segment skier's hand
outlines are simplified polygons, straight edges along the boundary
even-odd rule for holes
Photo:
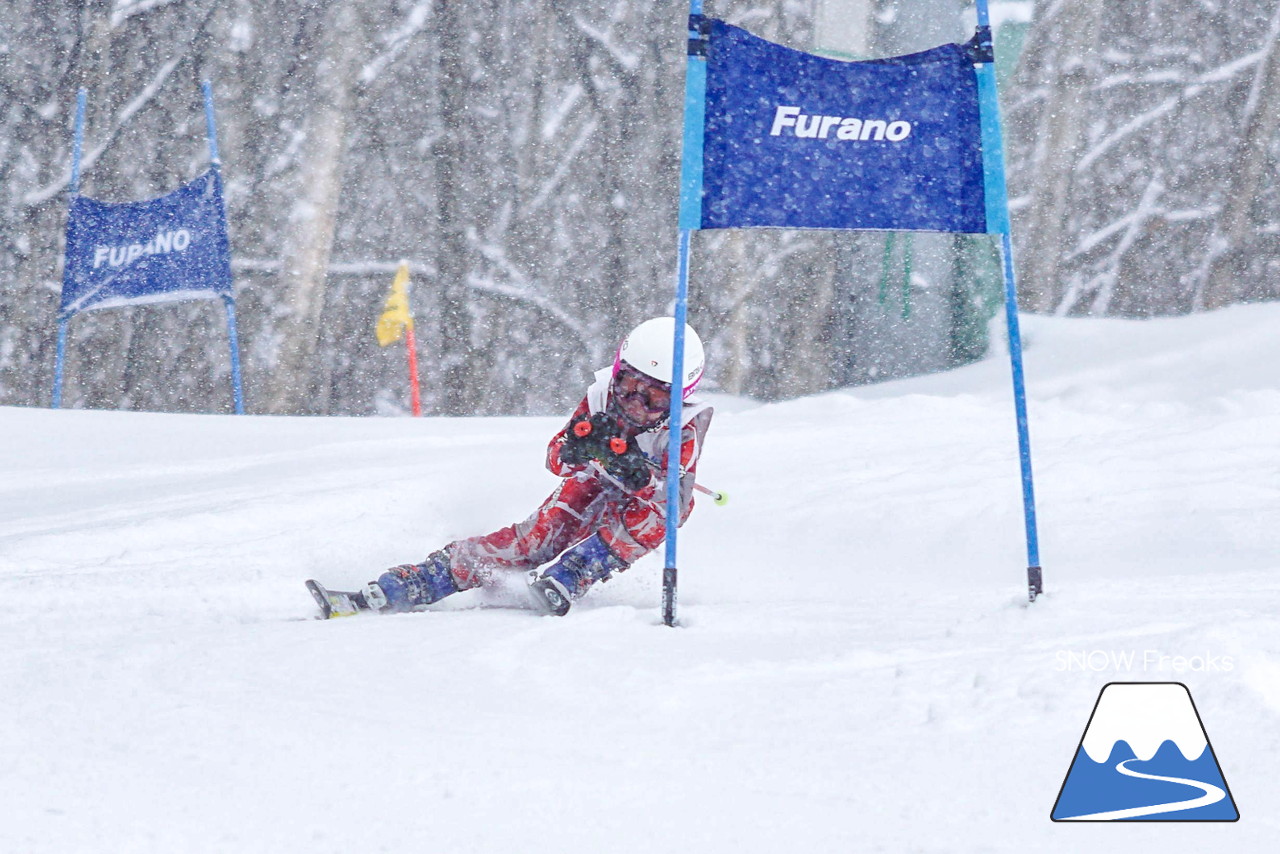
[[[602,412],[572,423],[567,430],[560,452],[560,461],[570,465],[585,465],[593,459],[603,462],[607,460],[610,453],[608,446],[609,441],[617,437],[619,432],[617,424],[606,414]]]
[[[559,452],[561,462],[573,466],[581,466],[586,464],[591,458],[585,437],[576,436],[571,429],[566,435]]]
[[[605,470],[632,492],[638,491],[650,482],[650,468],[643,454],[634,442],[629,442],[620,438],[613,438],[608,445],[608,455],[604,462]]]

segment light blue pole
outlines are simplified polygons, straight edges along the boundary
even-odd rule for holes
[[[61,408],[62,394],[63,374],[67,335],[68,319],[64,318],[58,321],[58,333],[56,351],[55,373],[51,404],[51,408],[56,409]]]
[[[87,92],[86,88],[79,88],[77,95],[77,102],[74,126],[73,147],[73,159],[70,186],[70,193],[73,197],[79,194],[79,189],[85,118],[87,102]]]
[[[244,408],[236,316],[234,299],[229,296],[223,296],[227,319],[229,346],[231,358],[232,381],[234,405],[234,410],[237,415],[244,415]]]
[[[220,159],[217,144],[215,117],[211,81],[202,81],[202,88],[204,100],[207,130],[212,165],[216,168],[220,168]]]
[[[669,432],[666,491],[666,517],[665,562],[663,576],[663,623],[669,627],[675,624],[677,572],[677,533],[681,509],[681,469],[685,327],[687,320],[687,292],[691,234],[691,229],[681,229],[679,235],[679,263],[674,318],[675,322],[672,367],[671,400],[668,424]]]
[[[666,494],[665,562],[663,576],[663,621],[666,626],[674,626],[676,617],[677,561],[677,534],[681,510],[681,453],[682,439],[684,356],[691,237],[693,230],[701,227],[701,206],[705,109],[706,59],[690,48],[687,56],[683,135],[677,284],[674,313],[675,327],[673,344],[671,404],[668,423],[669,429]],[[691,27],[694,17],[702,15],[702,0],[690,0]],[[690,46],[702,41],[701,33],[694,29],[689,29]]]
[[[1013,383],[1015,410],[1019,445],[1028,565],[1027,574],[1029,600],[1034,601],[1043,590],[1039,551],[1031,455],[1013,253],[999,104],[994,61],[980,64],[976,68],[981,116],[985,191],[988,232],[1001,235],[1006,318]],[[977,0],[977,14],[980,40],[993,51],[993,45],[987,0]]]
[[[701,228],[703,169],[703,150],[705,130],[705,101],[707,66],[705,58],[691,53],[687,56],[682,153],[682,166],[680,192],[679,228],[683,230],[694,230]],[[691,0],[690,16],[702,15],[702,0]],[[701,41],[701,33],[690,30],[689,39]]]
[[[226,311],[234,408],[235,414],[244,415],[243,395],[236,314],[233,296],[228,295],[223,297]],[[202,83],[207,129],[207,134],[212,168],[218,175],[220,182],[220,159],[218,150],[212,88],[210,80]],[[225,221],[225,209],[223,215]]]
[[[73,152],[69,191],[68,209],[70,214],[71,203],[79,193],[80,178],[87,96],[87,89],[79,88],[77,95],[73,134]],[[51,408],[57,409],[61,407],[65,360],[65,355],[69,316],[58,320],[58,334],[56,351],[54,383],[52,393]]]

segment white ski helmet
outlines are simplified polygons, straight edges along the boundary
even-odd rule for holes
[[[668,385],[672,384],[675,321],[674,317],[659,317],[645,321],[633,329],[621,342],[614,365],[615,376],[622,361],[644,374]],[[682,397],[686,398],[691,394],[703,375],[705,363],[705,352],[702,342],[692,327],[686,324],[684,340]]]

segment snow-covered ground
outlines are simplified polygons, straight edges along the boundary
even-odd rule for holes
[[[1027,369],[1047,595],[1026,606],[1021,505],[1007,363],[1001,355],[950,373],[766,406],[723,399],[704,456],[703,481],[732,493],[724,509],[703,501],[681,536],[680,627],[660,626],[658,557],[594,591],[564,619],[486,607],[479,592],[462,594],[426,614],[319,622],[301,581],[310,575],[346,587],[447,542],[521,519],[554,485],[541,456],[560,419],[291,419],[0,409],[0,852],[466,852],[1273,851],[1280,821],[1280,304],[1148,322],[1025,319]],[[1053,824],[1048,817],[1102,685],[1128,679],[1187,683],[1242,816],[1238,824]],[[1197,670],[1174,670],[1172,656],[1191,658]]]

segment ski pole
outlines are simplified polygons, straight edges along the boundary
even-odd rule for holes
[[[695,482],[694,489],[711,497],[714,503],[718,506],[723,506],[727,504],[728,500],[728,495],[724,492],[711,489]]]
[[[716,506],[725,506],[729,499],[727,492],[714,490],[703,485],[695,482],[693,486],[694,490],[710,496]],[[608,472],[598,460],[591,460],[592,464],[602,473],[612,481],[621,485],[619,481]],[[656,472],[664,471],[654,462],[645,457],[645,462]]]
[[[714,490],[695,482],[692,488],[711,497],[716,506],[725,506],[728,502],[729,498],[726,492]],[[595,427],[591,420],[585,419],[573,425],[572,432],[580,438],[584,438],[592,433]],[[626,440],[619,436],[613,436],[608,439],[608,447],[614,453],[620,455],[626,452],[628,444]],[[656,461],[642,455],[643,460],[652,470],[661,474],[665,474],[665,469],[658,465]],[[601,471],[608,475],[601,461],[593,460]],[[616,482],[616,478],[609,477]],[[685,473],[682,468],[681,475]]]
[[[728,502],[729,498],[726,492],[715,490],[694,482],[693,489],[709,496],[717,506],[725,506]],[[665,470],[655,462],[645,456],[645,461],[654,471],[665,474]],[[681,469],[681,476],[685,475],[685,470]]]

